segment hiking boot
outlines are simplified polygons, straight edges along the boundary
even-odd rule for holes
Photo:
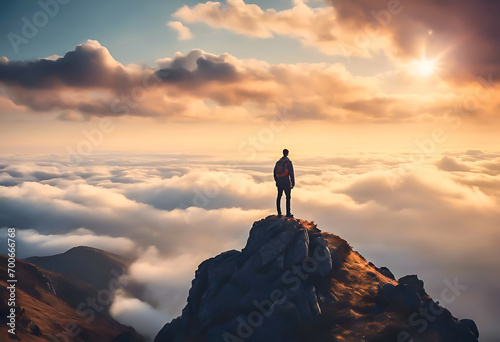
[[[294,215],[290,213],[286,215],[286,217],[291,218],[295,217],[294,216]]]

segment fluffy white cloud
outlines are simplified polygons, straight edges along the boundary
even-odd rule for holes
[[[356,27],[340,24],[337,12],[332,6],[320,7],[312,7],[306,4],[306,1],[294,1],[292,8],[279,11],[272,9],[263,10],[259,5],[246,3],[242,0],[228,0],[223,2],[216,2],[210,1],[198,4],[191,7],[185,5],[172,15],[187,23],[204,23],[213,28],[227,29],[246,36],[261,38],[271,38],[278,35],[289,36],[299,39],[305,46],[312,46],[327,54],[346,56],[356,55],[366,57],[370,56],[370,51],[384,46],[385,40],[373,36],[369,50],[360,44],[356,45],[352,43],[355,39]]]
[[[193,36],[189,28],[183,25],[181,22],[177,21],[169,21],[167,25],[178,33],[178,39],[181,40],[188,40],[193,38]]]
[[[119,291],[116,295],[110,310],[111,315],[120,322],[126,325],[132,326],[141,334],[149,340],[152,341],[156,334],[170,317],[163,312],[154,308],[150,305],[136,298],[128,297]]]

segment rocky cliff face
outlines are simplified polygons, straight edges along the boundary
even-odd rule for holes
[[[478,333],[475,323],[470,320],[458,320],[447,310],[431,299],[425,291],[422,282],[415,276],[406,276],[397,281],[387,268],[379,268],[368,262],[350,247],[347,242],[337,236],[321,232],[313,223],[295,219],[286,219],[271,216],[254,223],[246,246],[241,252],[234,250],[223,253],[202,263],[196,272],[182,316],[165,325],[155,338],[155,342],[206,341],[212,342],[223,341],[289,342],[298,341],[376,341],[384,342],[437,341],[477,341]]]

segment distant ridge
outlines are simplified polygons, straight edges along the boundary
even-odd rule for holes
[[[30,257],[25,260],[42,268],[51,271],[73,277],[86,282],[98,289],[104,289],[108,287],[109,281],[119,275],[123,274],[128,266],[130,265],[131,261],[119,255],[94,248],[85,246],[79,246],[70,249],[63,253],[51,256],[39,257]]]
[[[51,341],[79,341],[92,342],[96,341],[123,342],[145,342],[144,338],[132,328],[121,324],[112,318],[103,304],[103,310],[92,309],[86,304],[84,308],[84,316],[77,309],[84,303],[88,303],[89,298],[94,299],[99,298],[98,290],[93,286],[82,280],[42,269],[37,266],[16,258],[16,276],[19,280],[16,284],[16,336],[8,334],[7,317],[11,308],[7,305],[9,294],[8,285],[4,277],[0,277],[0,341],[17,340],[28,342]],[[0,255],[0,270],[1,274],[7,274],[7,259],[6,255]]]

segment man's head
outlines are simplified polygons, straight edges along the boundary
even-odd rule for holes
[[[283,156],[288,156],[289,152],[288,149],[284,149],[283,152]]]

